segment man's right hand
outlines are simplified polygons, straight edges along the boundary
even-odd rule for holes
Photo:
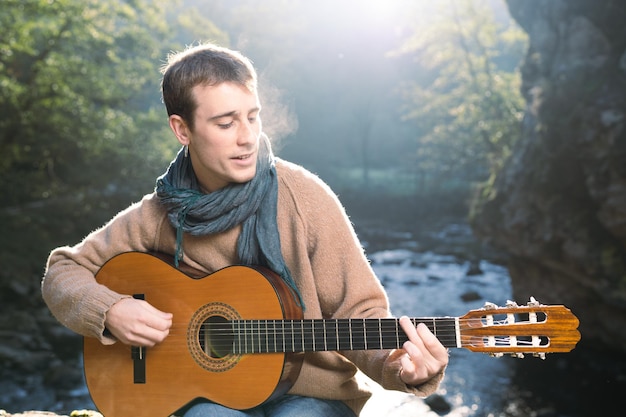
[[[105,321],[105,326],[111,333],[116,338],[121,342],[128,345],[137,346],[151,347],[158,343],[162,342],[168,335],[172,324],[172,314],[163,312],[155,308],[146,301],[132,298],[124,298],[112,306],[106,314]]]

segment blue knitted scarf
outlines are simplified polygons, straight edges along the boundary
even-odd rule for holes
[[[281,276],[291,289],[300,306],[304,307],[302,297],[286,265],[282,255],[277,224],[277,203],[278,187],[274,156],[267,135],[261,134],[256,174],[251,181],[244,183],[232,183],[222,189],[206,194],[201,191],[189,157],[186,157],[182,148],[165,172],[156,182],[156,193],[161,203],[167,208],[169,221],[177,230],[175,261],[176,268],[183,255],[183,231],[192,235],[204,235],[224,232],[242,223],[242,231],[237,242],[237,251],[241,263],[245,265],[259,265],[267,267]]]

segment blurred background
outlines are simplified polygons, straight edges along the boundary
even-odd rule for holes
[[[626,156],[626,5],[620,0],[440,0],[164,0],[0,0],[0,310],[0,408],[13,412],[34,408],[62,411],[89,405],[80,363],[81,339],[55,323],[42,302],[39,287],[48,253],[57,246],[73,243],[154,188],[155,178],[163,173],[178,149],[159,95],[160,70],[169,52],[206,40],[239,50],[252,59],[259,73],[264,128],[274,142],[275,154],[313,170],[335,190],[346,208],[390,296],[395,312],[414,315],[461,315],[485,301],[504,302],[510,297],[523,304],[532,296],[547,304],[565,304],[580,318],[582,339],[573,353],[546,359],[471,359],[463,353],[450,370],[449,381],[439,396],[447,406],[431,407],[441,415],[511,416],[531,415],[586,416],[623,404],[626,385]],[[482,373],[493,375],[487,382],[475,378]],[[415,291],[414,303],[401,297]]]

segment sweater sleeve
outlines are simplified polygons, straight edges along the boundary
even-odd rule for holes
[[[350,220],[338,198],[326,184],[309,173],[313,179],[306,184],[299,184],[293,194],[297,200],[299,216],[303,219],[308,248],[308,253],[323,318],[376,318],[391,317],[387,295],[379,280],[372,269]],[[385,388],[413,393],[420,396],[427,396],[435,391],[443,377],[443,373],[417,387],[406,386],[400,379],[401,357],[405,350],[377,350],[345,351],[341,353],[352,362],[362,371]]]
[[[144,251],[159,250],[159,232],[166,218],[152,195],[148,195],[141,201],[121,212],[105,225],[87,236],[78,245],[60,247],[50,252],[41,286],[43,298],[55,318],[68,328],[83,336],[96,337],[103,343],[108,344],[114,343],[114,339],[104,334],[105,315],[111,306],[128,295],[119,294],[96,282],[95,275],[107,260],[118,254],[131,251]]]

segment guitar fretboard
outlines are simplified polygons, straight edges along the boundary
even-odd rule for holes
[[[208,330],[208,343],[219,350],[219,346],[230,345],[229,350],[236,354],[260,353],[295,352],[366,350],[389,349],[400,348],[408,338],[396,318],[383,318],[379,319],[324,319],[302,320],[234,320],[229,322],[227,332],[223,326],[211,326]],[[446,347],[459,347],[458,338],[458,319],[454,317],[444,317],[442,318],[411,318],[413,324],[424,323]]]

